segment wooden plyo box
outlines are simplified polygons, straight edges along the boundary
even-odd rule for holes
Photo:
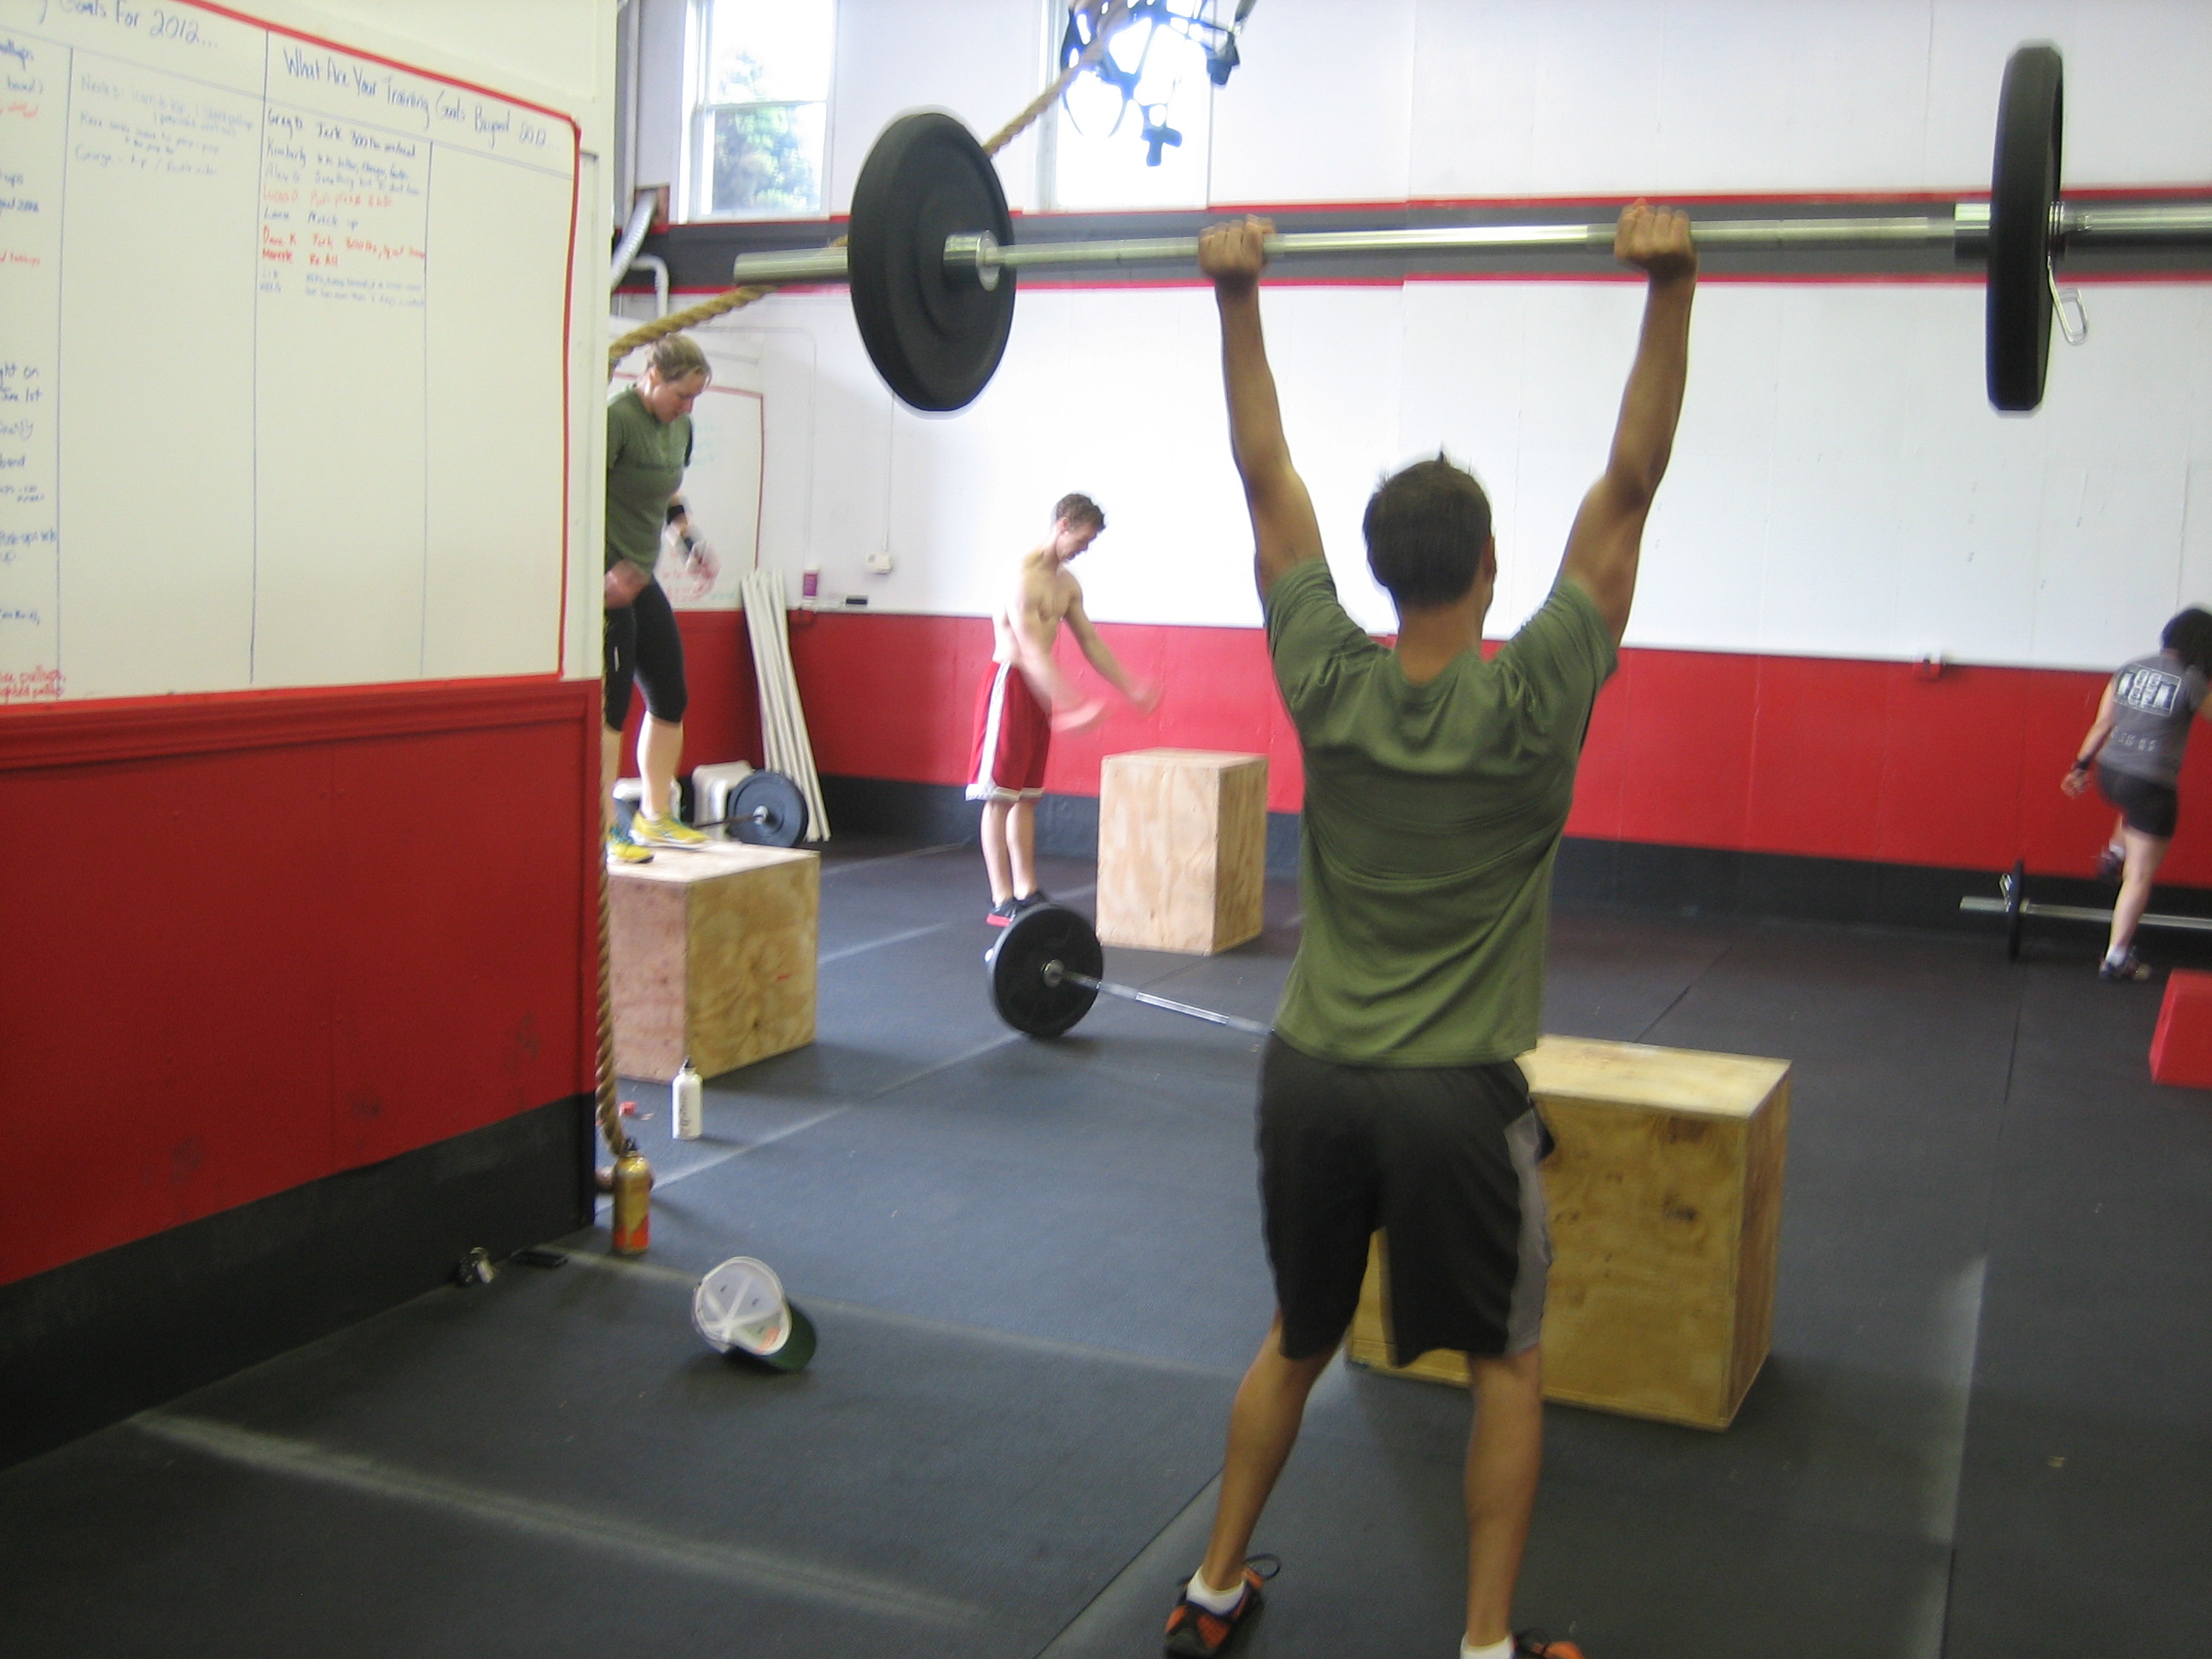
[[[623,1076],[665,1081],[672,1078],[687,1053],[698,1072],[709,1076],[812,1042],[815,1033],[819,856],[815,853],[718,842],[699,851],[660,849],[651,862],[610,870],[611,944],[616,1068]]]
[[[1261,930],[1266,860],[1267,760],[1263,756],[1164,748],[1109,756],[1103,762],[1101,781],[1097,932],[1104,944],[1211,955],[1255,937]]]
[[[1769,1349],[1788,1127],[1790,1069],[1788,1061],[1550,1036],[1520,1060],[1559,1145],[1543,1169],[1553,1249],[1541,1344],[1547,1399],[1715,1430],[1729,1425]],[[1462,1386],[1468,1380],[1464,1356],[1435,1351],[1404,1368],[1392,1367],[1386,1340],[1387,1239],[1377,1232],[1346,1352],[1355,1364]]]

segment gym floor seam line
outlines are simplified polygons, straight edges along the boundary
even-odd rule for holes
[[[1982,1322],[1986,1304],[1989,1255],[1992,1243],[1992,1219],[2007,1133],[2010,1127],[2015,1085],[2018,1076],[2028,985],[2024,980],[2014,990],[2010,1036],[2007,1045],[2004,1076],[1998,1094],[1997,1116],[1983,1192],[1979,1263],[1982,1267],[1975,1298],[1972,1340],[1966,1351],[1966,1374],[1956,1421],[1957,1463],[1950,1483],[1950,1524],[1943,1539],[1944,1561],[1939,1613],[1929,1620],[1932,1644],[1926,1651],[1940,1656],[1949,1644],[1958,1558],[1957,1514],[1965,1482],[1964,1462],[1972,1426],[1975,1370],[1978,1364]]]
[[[953,925],[946,921],[913,928],[818,955],[817,969],[856,956],[944,931]]]
[[[731,1147],[682,1169],[656,1177],[654,1185],[663,1188],[724,1164],[758,1149],[788,1138],[853,1109],[851,1106],[839,1104],[734,1147]]]
[[[920,1331],[980,1340],[988,1345],[1053,1356],[1103,1361],[1119,1366],[1227,1383],[1239,1381],[1240,1372],[1090,1344],[1072,1342],[953,1321],[934,1319],[860,1304],[806,1294],[801,1288],[793,1297],[804,1309],[829,1312],[895,1328]],[[616,1277],[632,1276],[690,1291],[696,1288],[702,1273],[663,1264],[622,1258],[572,1249],[569,1260]]]
[[[1159,1609],[1168,1606],[1178,1583],[1185,1578],[1180,1562],[1199,1565],[1210,1534],[1213,1504],[1223,1471],[1218,1467],[1209,1479],[1036,1655],[1034,1659],[1079,1659],[1086,1651],[1121,1652],[1114,1609],[1128,1596],[1153,1596]],[[1340,1353],[1326,1369],[1309,1397],[1306,1411],[1324,1413],[1349,1396],[1353,1379],[1349,1364]],[[1096,1621],[1103,1642],[1090,1641],[1085,1626]],[[1145,1586],[1155,1571],[1160,1575],[1149,1592]]]
[[[1688,976],[1674,998],[1640,1030],[1636,1040],[1640,1044],[1648,1043],[1651,1036],[1666,1020],[1735,949],[1742,936],[1732,933],[1724,939],[1719,950],[1705,962],[1693,975]]]
[[[988,1609],[892,1583],[739,1546],[706,1543],[655,1527],[544,1499],[532,1498],[412,1470],[375,1457],[159,1408],[131,1419],[132,1428],[169,1444],[263,1473],[337,1486],[358,1493],[446,1511],[583,1547],[617,1552],[661,1566],[706,1576],[757,1591],[957,1625],[975,1625],[988,1618]]]
[[[946,852],[960,850],[966,843],[954,842],[937,844],[896,853],[848,860],[823,860],[819,872],[823,878],[868,867],[926,858]]]

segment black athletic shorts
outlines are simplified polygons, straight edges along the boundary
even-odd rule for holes
[[[2121,814],[2126,829],[2161,839],[2172,839],[2178,823],[2178,793],[2173,787],[2122,772],[2100,763],[2097,773],[2100,792]]]
[[[683,721],[688,702],[682,639],[670,602],[657,580],[649,581],[629,606],[609,609],[605,612],[603,703],[604,721],[608,729],[620,732],[628,719],[634,678],[643,684],[647,711],[657,720],[673,725]]]
[[[1284,1328],[1280,1350],[1291,1359],[1326,1352],[1340,1340],[1356,1310],[1372,1232],[1385,1231],[1391,1291],[1385,1317],[1395,1363],[1406,1364],[1433,1348],[1489,1357],[1521,1352],[1538,1342],[1551,1251],[1538,1167],[1552,1146],[1517,1063],[1420,1070],[1354,1066],[1316,1060],[1273,1036],[1262,1057],[1258,1135],[1265,1232]]]

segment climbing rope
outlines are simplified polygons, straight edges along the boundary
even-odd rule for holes
[[[1028,129],[1057,100],[1075,78],[1101,60],[1115,32],[1126,23],[1132,0],[1105,0],[1098,16],[1097,31],[1081,55],[1006,125],[981,145],[987,155],[994,155]],[[610,373],[632,350],[746,306],[775,291],[780,284],[760,284],[733,289],[631,329],[610,345]],[[830,246],[842,246],[847,239],[840,236]]]
[[[599,1025],[596,1112],[599,1130],[611,1152],[619,1158],[635,1145],[621,1121],[614,1060],[609,882],[602,856],[599,895]],[[1013,118],[982,144],[986,154],[994,156],[1035,123],[1078,76],[1100,61],[1113,33],[1127,21],[1131,0],[1104,0],[1098,15],[1097,33],[1082,54]],[[632,329],[610,345],[610,373],[631,350],[746,306],[776,290],[777,284],[737,288]]]

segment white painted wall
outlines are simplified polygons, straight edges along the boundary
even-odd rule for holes
[[[2032,420],[2000,419],[1984,401],[1980,290],[1966,284],[1708,283],[1700,298],[1683,433],[1652,529],[1632,641],[1684,647],[2100,667],[2130,653],[2179,602],[2212,599],[2212,283],[2092,286],[2090,343],[2056,351],[2045,409]],[[1357,12],[1319,0],[1267,0],[1245,36],[1245,66],[1216,102],[1212,198],[1224,203],[1535,194],[1971,191],[1985,185],[2002,63],[2021,39],[2056,39],[2068,60],[2068,178],[2073,186],[2212,184],[2212,5],[2174,0],[1869,0],[1846,6],[1725,0],[1565,0],[1548,5],[1374,0]],[[841,294],[780,295],[718,326],[762,336],[769,458],[760,555],[793,572],[817,561],[825,594],[866,593],[872,609],[980,612],[1059,493],[1088,488],[1106,504],[1110,530],[1081,568],[1095,614],[1109,619],[1251,624],[1248,532],[1226,454],[1210,299],[1201,290],[1029,290],[999,378],[968,412],[937,420],[895,409],[861,353]],[[1402,289],[1275,289],[1266,312],[1295,453],[1313,488],[1346,598],[1376,628],[1389,613],[1359,568],[1358,508],[1378,475],[1443,445],[1475,466],[1496,496],[1505,576],[1494,627],[1510,626],[1541,597],[1577,499],[1599,467],[1634,337],[1638,291],[1632,283],[1422,283]],[[1041,74],[1040,3],[1008,0],[932,7],[927,29],[890,0],[846,0],[841,24],[835,172],[847,193],[865,131],[902,107],[934,102],[987,129],[1019,106]],[[1035,168],[1002,162],[1018,202]],[[866,554],[888,548],[895,570],[866,574]]]

